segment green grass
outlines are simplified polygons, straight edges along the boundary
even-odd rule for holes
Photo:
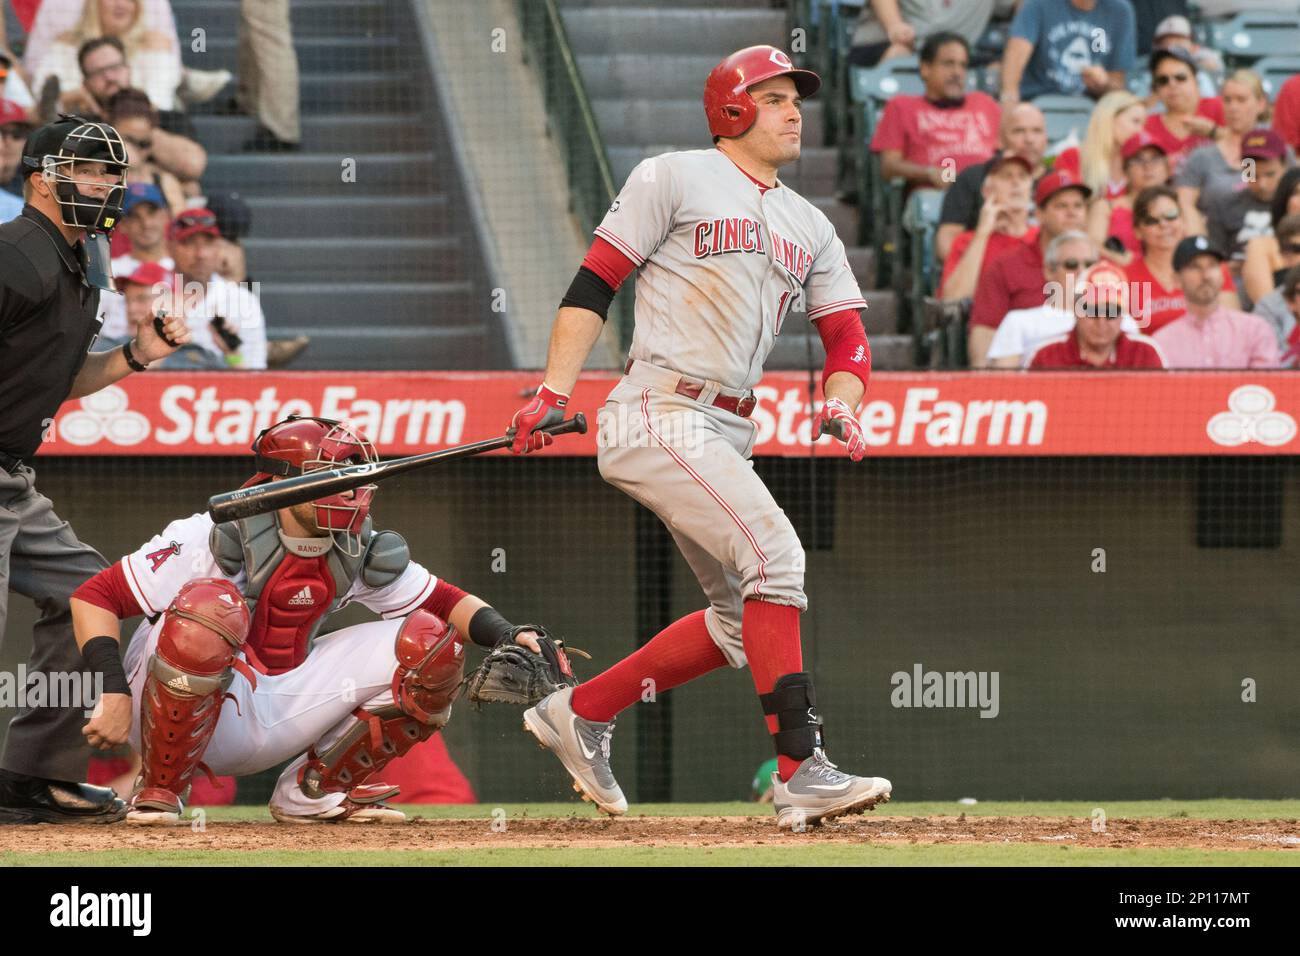
[[[778,837],[773,823],[773,843],[741,848],[652,846],[523,848],[509,847],[435,851],[417,849],[420,830],[413,831],[412,850],[334,850],[108,849],[98,852],[0,853],[0,866],[228,865],[233,866],[388,866],[640,866],[644,865],[727,866],[1008,866],[1271,866],[1300,865],[1300,850],[1246,849],[1237,851],[1172,848],[1117,849],[1037,844],[874,844],[798,842],[793,836]],[[877,814],[912,817],[1029,816],[1088,819],[1096,806],[1104,810],[1108,819],[1141,818],[1249,820],[1300,818],[1300,800],[1222,800],[1192,801],[988,802],[965,807],[954,802],[887,804]],[[595,808],[581,802],[455,806],[409,805],[403,808],[412,816],[427,819],[489,819],[498,808],[506,811],[507,819],[596,817]],[[770,806],[736,803],[632,805],[631,816],[771,816]],[[271,822],[265,807],[213,807],[205,810],[207,822]]]

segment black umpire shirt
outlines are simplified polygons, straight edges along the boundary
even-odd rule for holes
[[[19,217],[0,226],[0,452],[22,459],[31,458],[39,448],[48,422],[66,399],[103,321],[98,314],[99,291],[86,280],[84,246],[79,242],[69,245],[53,222],[28,203]]]

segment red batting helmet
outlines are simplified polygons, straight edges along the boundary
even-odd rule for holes
[[[290,416],[260,432],[252,446],[258,471],[243,487],[257,485],[275,478],[358,464],[377,463],[379,459],[374,444],[358,430],[345,423],[325,418]],[[325,530],[359,534],[368,512],[376,485],[370,484],[354,489],[349,497],[342,493],[313,501],[318,525]]]
[[[815,72],[796,68],[786,53],[772,46],[758,45],[739,50],[726,58],[713,69],[706,82],[703,101],[710,132],[715,137],[738,137],[749,129],[757,116],[757,105],[747,91],[749,87],[776,76],[791,75],[800,96],[807,99],[819,91],[821,80]]]

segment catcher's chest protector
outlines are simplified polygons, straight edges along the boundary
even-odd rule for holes
[[[332,546],[321,556],[306,557],[290,553],[282,541],[274,513],[215,525],[210,536],[210,549],[224,573],[233,576],[242,568],[248,577],[243,594],[252,614],[252,625],[245,647],[272,674],[280,674],[302,664],[327,615],[337,610],[359,576],[368,587],[379,588],[396,581],[409,562],[409,552],[401,536],[387,530],[373,534],[369,518],[362,527],[360,555],[353,557]]]

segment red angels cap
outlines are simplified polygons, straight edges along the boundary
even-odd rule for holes
[[[182,241],[198,234],[206,234],[219,238],[220,234],[216,217],[213,212],[205,208],[191,208],[183,211],[173,220],[168,229],[168,238],[172,241]]]
[[[1155,148],[1163,155],[1168,155],[1165,147],[1148,131],[1143,129],[1127,139],[1122,146],[1121,151],[1122,160],[1126,162],[1133,158],[1138,152],[1145,148]]]
[[[25,109],[12,100],[0,99],[0,126],[5,126],[19,124],[30,127],[34,126]]]
[[[151,287],[158,283],[168,282],[172,274],[157,262],[144,262],[137,266],[135,270],[128,275],[120,277],[116,280],[122,283],[129,283]]]
[[[1009,164],[1018,164],[1032,177],[1034,171],[1034,167],[1030,160],[1019,154],[1008,152],[1004,152],[995,157],[989,166],[986,175],[992,175]]]
[[[1280,159],[1286,156],[1286,144],[1280,135],[1272,129],[1264,128],[1259,128],[1251,131],[1243,137],[1241,148],[1242,158],[1265,159]]]
[[[1128,312],[1128,279],[1126,273],[1112,263],[1100,262],[1083,272],[1077,283],[1076,315],[1107,315],[1117,317]]]
[[[1086,200],[1092,195],[1092,190],[1082,182],[1068,170],[1058,170],[1046,174],[1039,179],[1035,188],[1035,202],[1040,207],[1044,206],[1054,195],[1066,189],[1078,189]]]

